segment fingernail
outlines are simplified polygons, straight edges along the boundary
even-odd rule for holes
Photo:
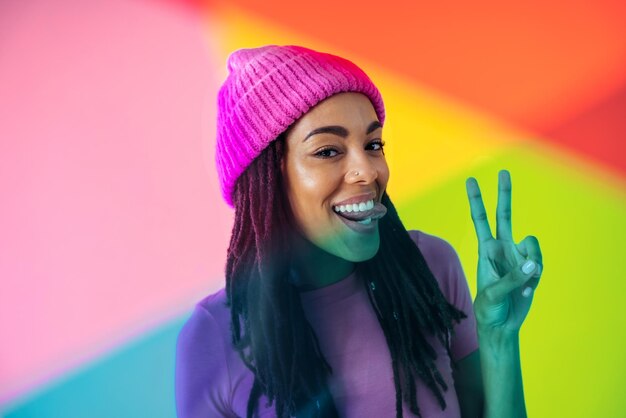
[[[522,271],[524,274],[528,274],[533,271],[535,267],[535,263],[531,260],[529,260],[525,262],[522,267]]]
[[[533,289],[531,287],[527,287],[523,290],[522,295],[525,297],[529,297],[531,294]]]

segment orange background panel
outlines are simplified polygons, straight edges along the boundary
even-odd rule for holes
[[[403,2],[367,3],[352,1],[339,2],[327,0],[312,2],[261,2],[250,0],[217,0],[207,2],[209,8],[236,7],[306,36],[310,36],[375,61],[378,65],[457,97],[471,105],[527,127],[541,129],[552,126],[603,97],[626,78],[626,3],[614,1],[555,3],[532,0],[517,5],[497,1],[463,2]]]

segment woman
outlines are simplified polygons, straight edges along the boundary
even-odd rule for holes
[[[528,311],[541,273],[541,254],[537,240],[529,236],[517,245],[512,241],[510,212],[511,188],[508,171],[500,171],[496,240],[492,237],[477,183],[470,177],[466,186],[479,245],[478,293],[473,306],[457,253],[446,241],[423,232],[405,230],[386,191],[389,170],[384,157],[382,134],[385,115],[381,94],[364,72],[346,59],[296,46],[269,46],[235,51],[228,59],[229,76],[219,92],[218,129],[216,160],[224,199],[235,208],[235,221],[227,256],[225,289],[203,299],[181,331],[177,347],[176,394],[179,417],[410,417],[522,417],[526,415],[519,357],[519,329]]]

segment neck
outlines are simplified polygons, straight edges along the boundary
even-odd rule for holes
[[[294,247],[295,267],[294,276],[292,276],[292,283],[302,291],[313,290],[333,284],[341,280],[354,271],[355,263],[336,256],[323,250],[298,234]]]

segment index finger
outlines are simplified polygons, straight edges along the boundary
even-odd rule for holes
[[[466,188],[470,207],[471,215],[474,225],[479,243],[480,244],[493,238],[491,232],[488,221],[479,186],[475,178],[471,177],[466,180]]]

